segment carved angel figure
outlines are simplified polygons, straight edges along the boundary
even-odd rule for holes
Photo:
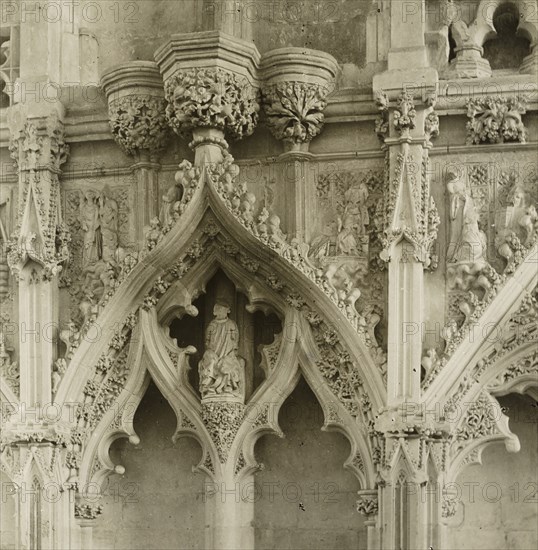
[[[242,398],[244,389],[244,373],[245,361],[237,355],[239,339],[238,327],[234,321],[228,318],[230,307],[222,302],[216,302],[213,312],[215,318],[208,325],[205,338],[205,352],[199,364],[200,390],[203,398],[214,396],[222,396],[229,395]]]

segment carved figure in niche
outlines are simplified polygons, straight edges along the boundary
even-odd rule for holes
[[[237,324],[228,317],[230,310],[229,305],[223,302],[216,302],[213,312],[215,318],[208,325],[205,338],[205,351],[201,361],[199,362],[200,390],[203,398],[218,396],[231,396],[243,398],[244,388],[244,376],[245,360],[237,355],[239,340],[239,334]]]
[[[64,358],[70,358],[74,350],[79,343],[81,338],[81,334],[76,325],[71,319],[67,324],[66,328],[61,330],[59,334],[60,340],[65,344],[66,348],[65,354]]]
[[[99,194],[93,190],[88,190],[83,192],[82,199],[80,203],[80,216],[82,229],[84,230],[83,253],[82,263],[84,268],[97,262],[102,256],[102,239],[99,215]]]
[[[102,239],[102,252],[101,257],[105,262],[117,260],[118,245],[119,213],[118,203],[113,199],[102,194],[98,199],[100,224]]]
[[[530,205],[526,210],[525,213],[519,221],[519,225],[526,231],[526,235],[525,246],[529,246],[531,244],[534,232],[535,226],[538,220],[538,213],[534,205]]]
[[[182,190],[180,186],[173,184],[175,185],[170,186],[168,190],[164,195],[162,199],[162,204],[159,215],[159,219],[163,226],[166,226],[174,222],[174,208],[176,203],[181,200],[183,194]]]
[[[505,259],[508,263],[505,270],[511,271],[513,268],[513,263],[517,256],[522,253],[523,247],[527,247],[532,244],[538,224],[538,213],[535,206],[529,203],[526,192],[520,185],[516,184],[513,189],[509,197],[507,206],[503,211],[498,222],[500,229],[495,240],[495,244],[499,255]]]
[[[339,223],[337,239],[337,247],[340,254],[347,255],[351,255],[358,254],[358,244],[355,238],[355,232],[359,227],[354,223],[354,219],[348,216],[343,219],[339,219]]]
[[[473,199],[467,191],[464,177],[451,172],[447,184],[447,190],[449,194],[450,202],[449,214],[450,218],[450,238],[447,261],[451,263],[467,263],[472,264],[478,269],[487,263],[484,257],[487,245],[485,233],[478,227],[478,218]]]
[[[333,197],[333,207],[329,209],[336,219],[336,223],[331,220],[327,220],[322,235],[313,240],[311,255],[317,258],[340,255],[347,256],[368,255],[368,241],[367,227],[370,222],[367,207],[367,202],[369,194],[365,180],[357,182],[354,178],[349,184],[349,180],[329,182],[329,196]]]
[[[65,372],[67,368],[67,364],[65,358],[60,358],[55,361],[53,366],[51,378],[52,382],[52,393],[55,394],[57,393],[58,387]]]
[[[11,362],[11,353],[12,349],[7,347],[3,330],[0,327],[0,372],[10,386],[17,391],[19,384],[19,375],[18,362]]]
[[[376,307],[372,304],[366,304],[363,309],[361,313],[364,319],[366,324],[366,328],[367,342],[371,345],[375,346],[379,346],[375,334],[375,329],[378,324],[381,320],[381,316],[376,312]]]

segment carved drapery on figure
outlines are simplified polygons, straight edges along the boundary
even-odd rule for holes
[[[486,235],[478,226],[478,216],[474,202],[466,187],[465,177],[452,172],[448,176],[448,180],[446,186],[449,198],[450,240],[447,253],[447,262],[452,263],[461,263],[470,264],[472,271],[479,270],[485,265]]]
[[[81,227],[84,232],[82,255],[82,271],[83,291],[85,295],[90,297],[92,302],[96,303],[101,300],[117,275],[119,261],[123,260],[124,252],[119,245],[119,208],[116,200],[104,193],[89,189],[81,193],[80,204],[80,219]]]
[[[219,398],[231,397],[244,400],[245,360],[238,356],[239,340],[239,331],[236,323],[228,317],[230,310],[229,305],[221,301],[216,303],[213,310],[214,318],[209,324],[206,331],[204,354],[199,364],[200,384],[200,392],[204,401],[210,398]]]
[[[457,308],[468,321],[475,310],[476,305],[480,300],[486,302],[495,291],[495,286],[499,281],[499,276],[486,258],[487,248],[487,237],[485,233],[479,226],[479,218],[477,209],[468,189],[465,177],[462,173],[449,172],[446,186],[449,200],[450,239],[447,254],[447,272],[449,287],[451,293],[452,309]]]

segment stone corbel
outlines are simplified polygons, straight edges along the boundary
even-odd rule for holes
[[[358,491],[358,499],[356,502],[356,508],[358,513],[365,518],[364,522],[367,528],[367,534],[368,548],[376,548],[375,540],[376,536],[376,525],[378,516],[379,508],[378,489],[366,489]]]
[[[324,52],[292,47],[272,50],[263,56],[261,67],[264,83],[262,94],[267,126],[275,138],[284,142],[286,151],[294,151],[308,152],[310,141],[321,132],[324,121],[324,110],[327,104],[327,96],[334,90],[336,77],[338,73],[338,64],[332,56]]]
[[[136,61],[111,69],[102,76],[101,85],[107,97],[109,108],[109,120],[111,131],[115,141],[125,153],[135,159],[132,166],[136,179],[136,192],[133,193],[135,206],[137,241],[141,243],[144,237],[144,228],[148,226],[151,219],[158,215],[159,207],[158,185],[159,157],[163,152],[171,133],[165,115],[166,102],[164,97],[163,82],[157,66],[154,62]]]
[[[156,160],[166,145],[166,141],[169,136],[169,130],[165,115],[165,104],[163,84],[157,65],[153,62],[141,61],[134,61],[128,64],[113,68],[104,73],[101,80],[101,85],[107,97],[109,109],[109,122],[112,134],[116,142],[127,155],[134,157],[136,161],[147,160]]]
[[[170,41],[156,51],[155,56],[165,83],[165,95],[168,102],[166,116],[171,127],[181,138],[192,139],[189,146],[195,150],[195,164],[221,162],[223,151],[229,149],[225,137],[240,139],[253,133],[258,120],[259,105],[258,98],[259,88],[257,70],[260,56],[255,46],[250,42],[230,36],[218,31],[203,32],[173,35]]]
[[[356,503],[357,511],[362,515],[369,519],[377,515],[378,511],[378,492],[376,489],[372,490],[361,490],[357,492],[359,497]]]

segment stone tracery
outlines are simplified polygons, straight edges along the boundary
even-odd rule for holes
[[[317,178],[318,208],[332,211],[317,225],[302,221],[241,172],[225,139],[251,136],[258,121],[258,89],[269,127],[286,151],[276,163],[294,162],[293,200],[297,213],[317,191],[312,181],[301,182],[298,167],[313,163],[307,145],[321,133],[324,118],[335,117],[340,99],[328,98],[338,69],[332,56],[310,49],[320,68],[293,51],[259,55],[252,44],[214,33],[198,33],[196,45],[180,34],[157,53],[158,64],[146,62],[137,66],[146,89],[134,95],[133,77],[113,71],[104,81],[114,139],[133,160],[135,191],[125,199],[101,185],[65,191],[66,201],[80,216],[78,228],[62,214],[59,173],[67,152],[59,117],[31,119],[12,131],[12,149],[18,160],[21,210],[8,261],[37,289],[56,284],[74,295],[82,291],[88,296],[63,321],[54,350],[44,356],[43,395],[62,405],[81,398],[74,425],[64,418],[59,426],[30,429],[17,423],[9,409],[1,464],[13,463],[12,444],[21,444],[19,480],[37,464],[42,478],[62,478],[78,500],[69,514],[80,522],[94,522],[102,510],[84,502],[83,481],[103,482],[108,474],[125,470],[109,456],[110,443],[122,435],[137,443],[131,418],[114,408],[119,404],[137,406],[151,376],[174,408],[178,423],[176,437],[190,435],[202,443],[202,457],[197,469],[213,480],[245,483],[259,467],[253,445],[263,432],[280,435],[278,409],[302,373],[324,408],[324,427],[345,432],[352,447],[346,465],[362,483],[357,510],[367,518],[369,544],[374,549],[379,526],[390,524],[397,508],[392,502],[406,484],[453,480],[464,466],[479,461],[481,449],[492,441],[504,440],[512,451],[518,446],[504,416],[492,417],[496,396],[511,391],[533,391],[537,357],[530,347],[536,338],[534,276],[525,261],[535,252],[537,221],[534,195],[526,181],[494,182],[511,190],[495,195],[495,209],[484,214],[489,195],[481,166],[445,180],[448,208],[437,210],[430,181],[430,149],[439,132],[439,116],[449,116],[443,106],[434,111],[437,76],[420,66],[421,52],[411,66],[428,85],[425,93],[406,87],[393,72],[402,48],[389,52],[388,70],[397,85],[383,73],[374,81],[381,118],[375,123],[385,154],[385,171],[363,172],[360,160],[334,177]],[[249,366],[237,348],[244,340],[241,326],[229,318],[238,313],[232,308],[214,310],[225,331],[220,337],[209,323],[205,348],[179,347],[162,331],[173,315],[198,316],[194,302],[200,295],[206,277],[222,265],[255,310],[281,312],[283,331],[272,343],[261,348],[265,377],[253,395],[246,397],[244,374]],[[424,281],[439,262],[448,279],[448,324],[442,332],[445,350],[430,346],[422,357],[423,342],[395,350],[395,335],[400,323],[420,323]],[[506,142],[523,143],[533,129],[522,124],[523,101],[485,99],[468,101],[470,141],[500,148]],[[153,194],[170,127],[191,142],[195,161],[182,160],[174,181],[164,175],[165,196],[144,209],[144,198]],[[451,70],[473,76],[488,72],[473,28],[451,22],[461,48]],[[14,355],[0,332],[1,397],[9,396],[20,364],[21,396],[36,398],[28,384],[28,355]],[[465,346],[465,333],[474,323],[506,319],[509,329],[494,346]],[[445,417],[467,399],[462,422],[449,426],[444,417],[431,422],[421,416],[418,405],[430,406],[443,396]],[[94,348],[87,342],[93,326],[115,326]],[[122,211],[135,224],[136,242],[128,244],[122,232]],[[445,495],[435,512],[442,519],[455,515],[455,503]],[[449,229],[447,257],[439,261],[433,246]],[[45,169],[52,173],[50,192],[42,195],[38,184]],[[200,371],[199,396],[189,368]],[[206,51],[225,51],[217,64]],[[388,296],[382,290],[391,285],[403,290]],[[421,365],[425,380],[415,384]],[[26,212],[38,211],[37,223]]]

